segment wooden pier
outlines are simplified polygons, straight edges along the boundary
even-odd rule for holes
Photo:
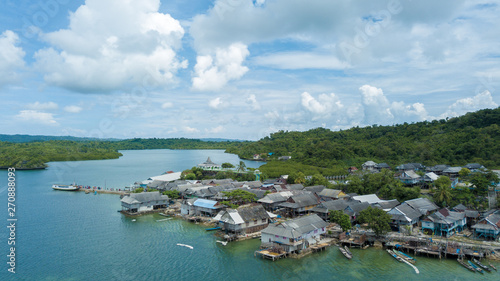
[[[282,252],[276,251],[270,248],[268,249],[264,249],[256,251],[255,250],[254,256],[260,255],[263,258],[269,259],[273,261],[274,261],[287,256],[287,254],[286,252]]]

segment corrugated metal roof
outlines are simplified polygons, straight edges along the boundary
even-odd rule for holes
[[[317,215],[313,214],[308,216],[298,218],[283,222],[279,224],[275,225],[270,225],[261,232],[264,233],[281,236],[289,238],[297,238],[314,230],[322,228],[327,226],[328,224]]]
[[[366,202],[370,204],[379,203],[377,202],[382,202],[385,200],[381,200],[376,194],[370,194],[366,195],[354,196],[352,198],[361,202]]]
[[[211,200],[203,199],[197,199],[193,204],[194,206],[206,208],[211,209],[216,209],[215,205],[219,202]]]

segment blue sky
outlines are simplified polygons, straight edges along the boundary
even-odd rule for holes
[[[0,95],[3,109],[0,113],[0,132],[7,134],[71,135],[85,137],[177,137],[200,138],[215,137],[256,140],[278,130],[304,130],[321,127],[337,130],[356,126],[385,125],[453,117],[481,109],[498,107],[500,86],[500,1],[419,1],[399,0],[377,1],[281,0],[218,0],[214,1],[102,0],[73,1],[65,0],[8,0],[0,2]]]

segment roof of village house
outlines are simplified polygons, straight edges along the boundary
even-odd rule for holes
[[[425,177],[428,178],[433,181],[437,180],[440,177],[433,172],[429,172],[425,174]]]
[[[429,212],[439,209],[439,207],[428,199],[426,198],[415,198],[417,199],[413,199],[405,201],[405,203],[409,205],[414,209],[418,211],[423,215],[426,215],[428,211]]]
[[[280,204],[280,206],[284,207],[295,208],[300,208],[319,204],[317,199],[314,195],[310,193],[305,193],[307,194],[295,195],[291,197],[292,202],[285,202]]]
[[[472,218],[476,219],[480,217],[480,213],[478,211],[474,210],[465,210],[465,214],[467,218]]]
[[[121,200],[121,202],[129,204],[139,204],[154,201],[166,201],[170,198],[166,195],[162,195],[157,191],[154,192],[132,193],[128,196],[124,196]]]
[[[244,187],[254,188],[258,188],[262,186],[262,183],[259,181],[248,181],[244,183],[243,186]]]
[[[340,194],[344,192],[342,190],[338,190],[326,188],[318,194],[318,195],[322,197],[326,197],[338,199]],[[340,197],[345,197],[345,194],[344,194]]]
[[[480,169],[485,168],[484,166],[478,163],[470,163],[464,166],[464,168],[466,168],[470,170],[473,169]]]
[[[421,216],[421,213],[413,208],[409,205],[405,203],[395,207],[387,213],[391,215],[392,220],[399,221],[404,221],[408,222],[413,221],[417,219]]]
[[[375,207],[388,211],[393,208],[399,205],[401,203],[396,199],[391,200],[378,202],[372,205]]]
[[[216,201],[204,199],[197,199],[193,204],[194,206],[211,209],[217,209],[217,207],[215,206],[218,202]]]
[[[456,206],[452,208],[452,210],[457,211],[464,211],[468,209],[466,206],[462,204],[460,204],[456,205]]]
[[[385,200],[380,199],[376,194],[370,194],[366,195],[352,196],[352,199],[362,202],[366,202],[370,204],[372,204],[380,202],[384,202]]]
[[[327,188],[323,185],[316,185],[314,186],[309,186],[304,188],[304,190],[312,192],[319,194],[320,193],[325,189]]]
[[[390,166],[386,163],[378,163],[380,164],[376,164],[375,167],[381,169],[385,169],[383,168],[387,169],[390,169]]]
[[[459,173],[462,168],[463,167],[449,167],[447,168],[441,172],[445,173]]]
[[[350,216],[355,216],[359,215],[360,212],[368,208],[371,205],[367,202],[362,202],[350,201],[349,200],[348,205],[344,210],[344,213],[348,214]]]
[[[405,178],[416,179],[420,178],[421,176],[417,174],[414,170],[406,170],[406,172],[405,170],[401,176],[401,178]]]
[[[266,190],[254,189],[249,189],[241,188],[239,189],[244,190],[252,193],[255,194],[257,199],[260,199],[264,197],[266,192],[267,192]]]
[[[450,211],[446,208],[444,208],[426,217],[424,220],[434,222],[434,223],[447,224],[447,225],[452,224],[457,221],[465,218],[465,213],[461,212],[458,212]]]
[[[332,200],[330,201],[322,202],[316,207],[312,209],[312,211],[317,212],[323,213],[327,213],[330,211],[334,211],[338,210],[343,211],[349,204],[344,200]]]
[[[251,205],[245,205],[241,206],[236,209],[228,209],[225,211],[221,211],[214,219],[223,221],[228,223],[232,220],[233,224],[240,224],[256,220],[269,219],[270,217],[262,205],[258,204]]]
[[[476,224],[472,226],[472,228],[479,229],[485,229],[496,230],[500,229],[500,212],[496,211],[496,212],[489,215],[483,219],[481,220]]]
[[[317,215],[313,214],[286,221],[278,224],[272,224],[267,227],[260,232],[263,233],[285,237],[290,238],[298,238],[305,234],[309,233],[314,230],[326,227],[328,224]]]
[[[367,161],[361,165],[364,167],[373,167],[377,164],[376,162],[369,160],[371,161]]]
[[[244,221],[247,222],[254,220],[263,219],[268,219],[269,217],[268,213],[266,211],[261,204],[255,204],[251,205],[247,205],[241,206],[237,209],[236,209]]]
[[[286,188],[289,190],[303,190],[304,188],[303,184],[290,184],[285,186],[287,187]]]
[[[436,165],[431,167],[427,167],[427,169],[426,170],[434,172],[441,172],[446,169],[450,167],[449,165],[439,164],[441,165]]]
[[[285,197],[279,193],[272,193],[268,194],[264,197],[261,199],[257,200],[258,202],[262,203],[273,204],[271,203],[285,202],[287,199],[287,197]]]

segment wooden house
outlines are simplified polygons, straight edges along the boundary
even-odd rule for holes
[[[422,231],[428,234],[432,234],[445,237],[447,238],[453,235],[457,232],[461,232],[465,228],[467,224],[467,219],[464,212],[459,212],[451,211],[446,208],[444,208],[426,217],[422,221]]]
[[[306,216],[290,220],[276,224],[272,224],[261,231],[261,242],[263,247],[279,247],[288,253],[295,253],[308,248],[313,245],[317,244],[320,240],[320,235],[326,232],[327,223],[315,214]]]
[[[122,211],[126,212],[130,214],[134,214],[146,212],[160,209],[164,209],[168,207],[169,201],[169,197],[166,195],[162,195],[157,191],[153,192],[132,193],[123,197],[121,200]]]
[[[481,238],[489,240],[495,240],[499,239],[500,235],[500,209],[495,212],[490,214],[481,220],[476,224],[471,227],[474,231],[474,236],[477,238]]]
[[[221,212],[215,217],[218,221],[223,231],[227,233],[232,233],[240,235],[248,234],[260,231],[268,226],[270,217],[266,210],[259,204],[250,204],[241,206],[236,209],[231,209],[229,208]]]

